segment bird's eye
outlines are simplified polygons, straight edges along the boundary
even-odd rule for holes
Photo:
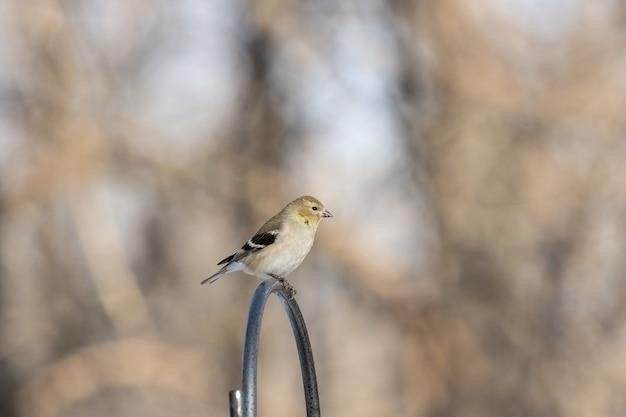
[[[319,208],[317,206],[313,206],[312,209],[313,211],[317,211]]]

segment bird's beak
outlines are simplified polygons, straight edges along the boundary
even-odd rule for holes
[[[327,218],[329,217],[333,217],[332,213],[329,211],[325,209],[322,212],[322,216]]]

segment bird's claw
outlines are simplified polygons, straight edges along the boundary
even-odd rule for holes
[[[284,278],[277,275],[271,274],[270,275],[270,276],[280,283],[290,299],[294,298],[298,292],[291,283]]]
[[[296,289],[286,280],[284,280],[283,279],[282,284],[290,299],[294,299],[297,293]]]
[[[286,278],[274,276],[274,278],[278,280],[289,297],[291,299],[293,299],[297,293],[296,289],[285,279]]]

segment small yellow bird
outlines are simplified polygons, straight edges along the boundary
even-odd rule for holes
[[[310,196],[303,196],[289,203],[277,214],[271,218],[236,252],[220,261],[217,265],[224,265],[220,270],[203,280],[201,284],[214,282],[229,272],[241,271],[265,280],[270,277],[281,281],[292,297],[295,292],[285,278],[299,266],[307,255],[312,247],[317,229],[322,219],[333,216],[318,199]]]

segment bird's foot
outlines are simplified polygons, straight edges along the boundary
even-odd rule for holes
[[[297,293],[296,289],[283,277],[272,275],[272,277],[279,281],[288,295],[290,299],[293,299]]]
[[[294,299],[297,293],[296,289],[285,279],[283,279],[282,278],[281,283],[283,286],[290,299]]]

